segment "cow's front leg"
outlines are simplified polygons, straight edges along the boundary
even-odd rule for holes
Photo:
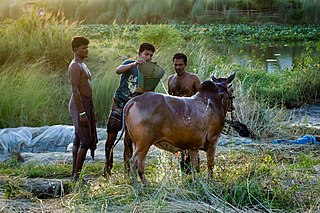
[[[190,162],[193,175],[194,174],[196,173],[194,172],[200,172],[198,171],[199,163],[198,161],[199,157],[199,150],[197,149],[190,149]]]
[[[216,150],[218,139],[218,137],[216,137],[211,143],[210,141],[207,151],[207,162],[208,172],[208,176],[209,180],[211,180],[213,176],[214,159],[215,157]]]

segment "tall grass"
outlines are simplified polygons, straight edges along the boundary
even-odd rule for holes
[[[148,24],[152,23],[185,22],[192,23],[201,21],[203,23],[212,23],[212,21],[223,23],[235,23],[232,21],[239,20],[249,23],[255,21],[267,23],[271,20],[276,22],[285,23],[301,24],[308,23],[319,24],[319,3],[315,0],[303,0],[290,2],[286,0],[260,1],[238,0],[165,0],[160,1],[154,0],[104,0],[106,1],[92,0],[81,1],[77,0],[61,0],[57,1],[47,0],[29,2],[29,4],[25,4],[25,0],[2,0],[0,4],[0,19],[11,18],[19,18],[23,12],[28,10],[32,6],[37,9],[41,7],[48,12],[58,13],[62,11],[68,19],[75,21],[83,21],[88,24],[100,23],[101,24],[122,23],[132,23]],[[260,11],[260,15],[252,14],[248,11]],[[270,12],[275,14],[279,13],[279,15],[274,17],[270,17]]]
[[[137,34],[140,43],[145,42],[149,42],[156,46],[158,50],[164,47],[170,47],[174,48],[175,47],[179,47],[183,42],[183,40],[181,35],[179,31],[170,25],[145,25],[144,27],[143,25]]]
[[[249,69],[243,70],[239,72],[238,77],[244,81],[245,81],[244,88],[247,89],[252,86],[257,94],[258,99],[262,99],[259,101],[266,101],[269,105],[274,106],[279,106],[284,105],[289,108],[295,107],[300,105],[303,103],[317,101],[319,98],[320,84],[318,80],[320,76],[319,72],[316,67],[296,67],[298,68],[282,70],[274,73],[268,73],[263,70],[259,69]],[[317,64],[312,62],[309,64]]]
[[[51,14],[47,14],[43,17],[39,17],[34,14],[30,14],[22,17],[14,21],[9,19],[1,29],[0,36],[0,43],[2,47],[0,50],[0,70],[1,80],[0,127],[35,126],[59,124],[63,123],[70,124],[70,117],[68,111],[68,100],[70,96],[70,90],[68,84],[67,70],[68,64],[72,57],[71,44],[70,44],[72,36],[76,34],[74,24],[70,24],[67,20],[59,19]]]
[[[263,100],[259,100],[256,92],[253,87],[248,88],[244,90],[245,79],[244,82],[236,78],[236,82],[233,83],[234,87],[234,94],[235,98],[234,103],[235,108],[234,113],[234,119],[242,123],[246,124],[249,129],[259,138],[265,138],[276,137],[284,133],[284,129],[288,128],[290,118],[286,112],[284,107],[270,106],[267,99]]]
[[[0,43],[7,45],[0,52],[0,60],[3,64],[0,68],[2,93],[1,100],[1,127],[9,127],[25,125],[34,126],[60,123],[69,124],[71,120],[68,114],[68,101],[71,94],[67,74],[67,66],[72,57],[69,39],[74,35],[84,35],[91,39],[89,57],[86,62],[93,75],[93,91],[96,116],[99,126],[104,126],[111,108],[112,98],[119,82],[120,76],[115,74],[116,67],[120,65],[123,60],[136,57],[140,43],[150,42],[156,45],[156,52],[153,59],[166,70],[165,74],[156,89],[157,92],[165,93],[167,89],[167,80],[168,76],[175,73],[172,64],[172,58],[175,53],[182,52],[188,56],[188,71],[197,74],[201,80],[210,79],[213,74],[217,77],[225,77],[236,71],[236,79],[233,83],[235,90],[236,118],[247,125],[260,136],[277,135],[282,124],[276,125],[282,119],[286,119],[282,110],[279,106],[290,106],[319,98],[319,83],[316,77],[309,76],[320,76],[316,67],[312,66],[318,62],[309,60],[307,56],[301,60],[300,65],[291,70],[287,70],[277,73],[267,73],[263,70],[253,66],[248,67],[232,63],[228,57],[219,57],[213,54],[205,38],[184,39],[181,32],[170,25],[123,26],[119,25],[106,26],[107,31],[101,26],[92,26],[97,32],[83,28],[77,31],[74,24],[70,24],[66,21],[59,21],[51,16],[47,18],[29,17],[15,21],[0,30]],[[41,79],[41,83],[34,83],[33,79]],[[17,35],[8,40],[9,35],[13,35],[14,31]],[[28,40],[24,41],[22,35],[27,35]],[[15,54],[13,47],[17,48],[18,54]],[[32,37],[39,39],[38,44]],[[37,30],[31,32],[29,28]],[[49,96],[53,100],[47,100]]]
[[[5,66],[1,67],[0,94],[1,98],[0,107],[0,127],[33,126],[49,125],[65,123],[70,123],[70,117],[67,110],[68,106],[68,98],[70,95],[70,89],[65,86],[65,80],[60,75],[54,74],[47,75],[46,71],[49,72],[48,68],[45,61],[40,60],[31,64],[20,64],[16,63],[15,66]]]
[[[34,14],[26,15],[15,21],[9,20],[6,23],[0,34],[1,38],[1,45],[2,47],[0,51],[1,60],[2,64],[7,63],[30,63],[38,61],[40,59],[46,61],[46,65],[51,67],[50,72],[60,72],[61,69],[66,67],[72,55],[71,47],[70,43],[71,39],[74,34],[74,24],[70,24],[68,20],[61,19],[51,14],[47,14],[43,17],[39,17]]]
[[[97,43],[93,40],[90,45],[89,57],[87,65],[93,74],[92,85],[93,83],[93,96],[95,111],[96,119],[98,122],[98,126],[105,127],[106,123],[111,107],[114,93],[119,84],[120,76],[115,73],[116,68],[127,58],[122,56],[120,56],[118,51],[111,45],[117,45],[116,41],[109,42]],[[99,45],[100,47],[95,46]],[[103,54],[100,53],[103,52]]]

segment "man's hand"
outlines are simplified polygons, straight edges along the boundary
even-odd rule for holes
[[[142,58],[138,58],[135,63],[135,67],[136,65],[140,65],[146,63],[146,60]]]

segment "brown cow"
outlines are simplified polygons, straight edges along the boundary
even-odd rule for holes
[[[232,107],[232,96],[229,85],[235,76],[235,73],[226,78],[221,78],[217,79],[213,76],[211,81],[204,81],[199,88],[199,92],[191,97],[179,97],[151,92],[146,93],[130,100],[126,105],[124,109],[126,130],[135,146],[135,151],[131,163],[131,167],[134,173],[134,182],[136,179],[136,170],[138,169],[139,176],[144,184],[147,184],[144,172],[144,164],[148,150],[153,144],[157,147],[174,153],[178,151],[187,149],[194,150],[200,149],[206,151],[209,178],[211,178],[213,173],[214,159],[218,140],[224,126],[224,121],[227,111],[231,111]],[[194,168],[196,156],[195,151],[191,151],[191,166]],[[132,143],[125,142],[126,150],[132,150]],[[125,160],[128,164],[128,157],[131,157],[132,151],[129,152]],[[127,170],[129,169],[127,164]]]

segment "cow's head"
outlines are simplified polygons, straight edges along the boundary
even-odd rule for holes
[[[222,103],[225,107],[227,111],[231,112],[234,109],[233,102],[232,102],[234,97],[233,96],[233,91],[231,82],[235,77],[235,73],[234,73],[227,78],[216,78],[213,74],[212,79],[212,81],[215,83],[218,88],[219,93],[221,97]]]
[[[214,93],[218,93],[218,89],[216,84],[213,82],[209,80],[205,80],[207,81],[202,82],[199,87],[199,92],[205,92],[209,91]]]

